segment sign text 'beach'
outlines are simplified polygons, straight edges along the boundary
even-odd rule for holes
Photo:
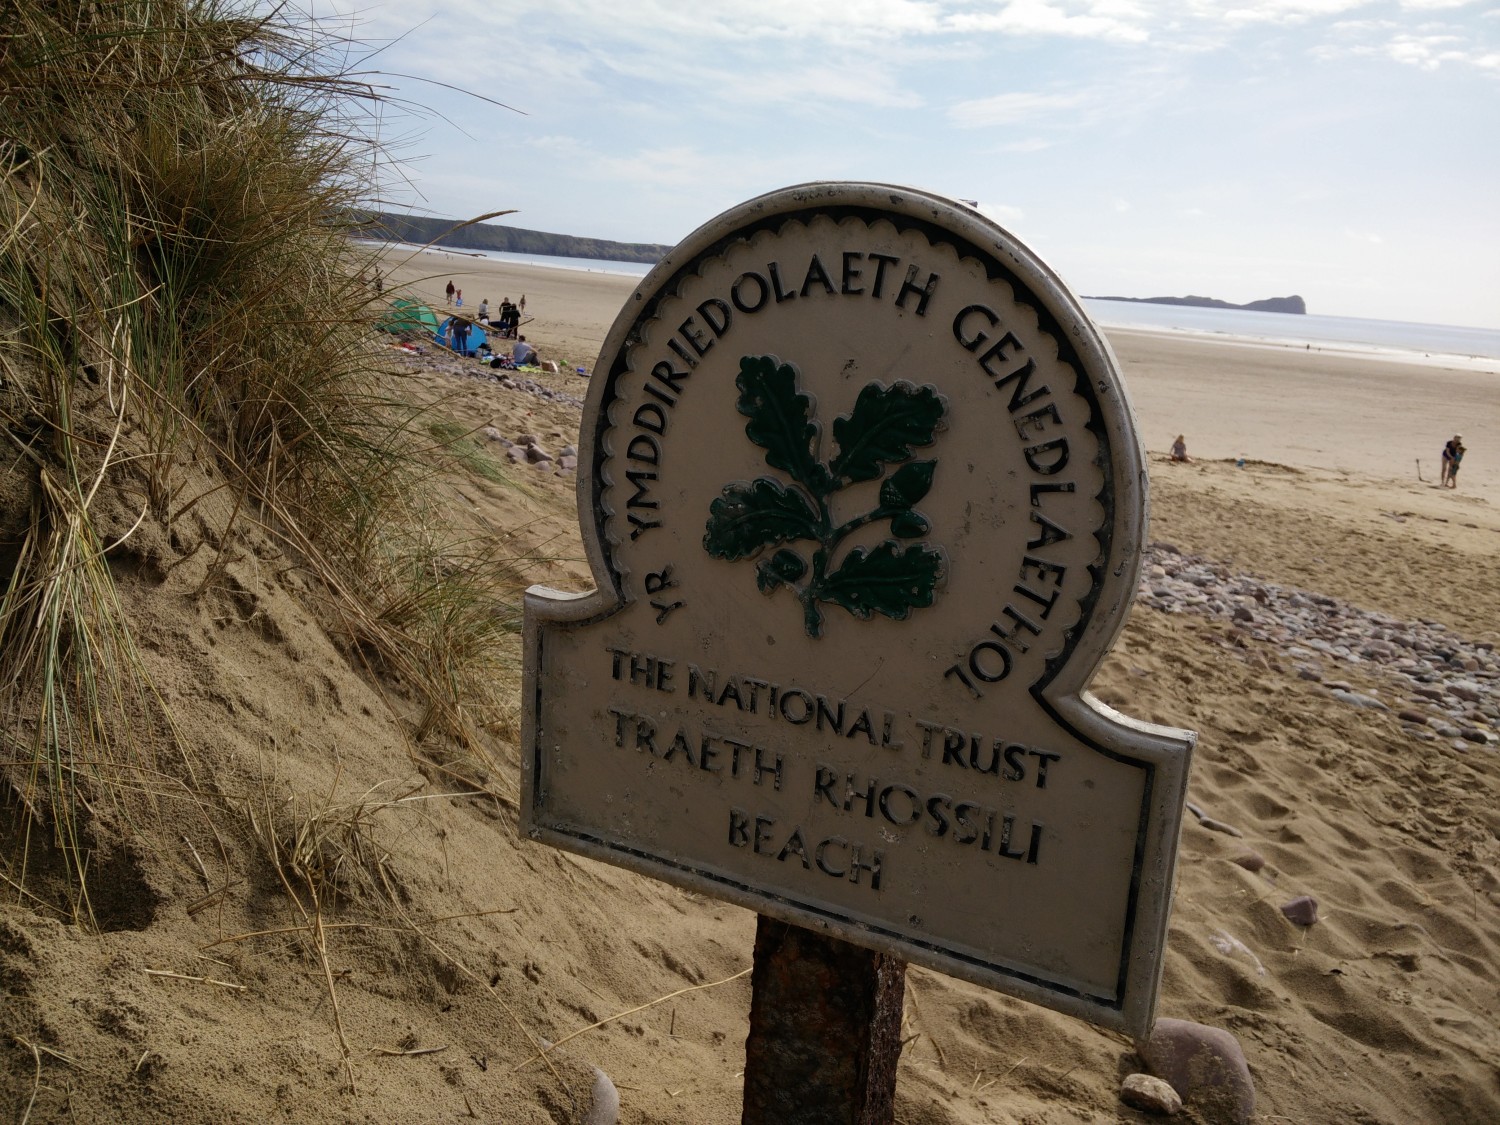
[[[823,184],[783,190],[739,206],[694,233],[649,275],[612,328],[584,412],[579,499],[583,535],[599,590],[577,597],[534,588],[527,596],[524,824],[533,836],[1119,1029],[1148,1028],[1159,976],[1191,734],[1125,720],[1082,692],[1123,620],[1136,583],[1145,517],[1145,467],[1110,351],[1070,293],[1023,247],[972,210],[923,193],[877,185]]]

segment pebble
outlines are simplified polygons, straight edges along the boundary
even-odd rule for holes
[[[1335,689],[1332,694],[1335,698],[1359,708],[1388,711],[1389,707],[1378,699],[1369,695],[1352,691]]]
[[[1182,1099],[1169,1083],[1159,1078],[1143,1073],[1136,1073],[1125,1076],[1120,1088],[1120,1100],[1133,1108],[1165,1116],[1175,1115],[1182,1109]]]
[[[1318,901],[1311,896],[1300,896],[1281,905],[1280,910],[1287,919],[1297,925],[1306,927],[1314,925],[1318,920]]]
[[[1185,1020],[1163,1018],[1158,1019],[1148,1039],[1137,1043],[1136,1048],[1151,1073],[1167,1081],[1183,1100],[1210,1110],[1214,1117],[1242,1125],[1248,1125],[1254,1115],[1255,1090],[1242,1049],[1236,1037],[1228,1031]]]
[[[593,1067],[594,1079],[592,1089],[592,1104],[584,1120],[584,1125],[614,1125],[618,1122],[621,1105],[617,1088],[608,1075],[597,1067]]]
[[[1231,862],[1252,873],[1259,873],[1266,865],[1266,860],[1258,853],[1252,850],[1232,858]]]
[[[1171,614],[1189,613],[1233,623],[1236,647],[1257,640],[1293,661],[1294,673],[1304,680],[1325,685],[1340,702],[1372,712],[1389,711],[1415,728],[1426,728],[1467,748],[1500,746],[1500,662],[1494,641],[1471,641],[1430,620],[1404,621],[1387,614],[1363,609],[1329,596],[1300,591],[1229,570],[1228,566],[1185,553],[1177,545],[1155,542],[1147,547],[1138,599],[1143,605]],[[1380,684],[1381,699],[1338,676],[1354,669]],[[1428,733],[1409,728],[1411,738]]]

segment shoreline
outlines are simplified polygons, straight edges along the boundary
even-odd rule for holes
[[[1337,342],[1319,342],[1184,328],[1145,327],[1110,323],[1096,319],[1095,323],[1106,336],[1129,335],[1188,339],[1210,343],[1287,352],[1307,352],[1416,365],[1500,374],[1500,358],[1471,354],[1424,352],[1378,345]]]

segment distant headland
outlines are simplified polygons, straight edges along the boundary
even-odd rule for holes
[[[1138,298],[1115,296],[1096,296],[1085,299],[1102,300],[1222,309],[1232,309],[1306,315],[1306,302],[1301,296],[1275,297],[1242,304],[1236,304],[1213,298],[1191,295],[1183,297],[1160,297]]]
[[[654,264],[667,254],[672,247],[660,244],[630,243],[544,232],[509,226],[479,223],[453,229],[461,220],[378,213],[366,215],[364,235],[373,239],[461,249],[555,256]]]

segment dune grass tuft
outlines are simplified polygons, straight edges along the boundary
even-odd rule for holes
[[[121,565],[143,539],[169,543],[187,519],[228,512],[204,533],[219,553],[199,591],[210,585],[239,521],[250,521],[298,555],[342,630],[377,664],[398,668],[420,701],[417,741],[439,728],[462,742],[494,718],[493,639],[513,626],[512,576],[491,554],[446,542],[416,494],[431,467],[432,435],[386,399],[371,360],[366,263],[351,240],[381,155],[362,125],[374,92],[341,70],[347,43],[285,7],[216,0],[38,0],[8,7],[0,75],[0,457],[0,816],[24,825],[17,854],[1,857],[9,885],[24,886],[33,847],[58,851],[77,889],[74,915],[87,918],[88,830],[103,800],[120,802],[139,776],[159,777],[161,748],[176,748],[171,772],[193,793],[191,754],[147,677],[118,584]]]

